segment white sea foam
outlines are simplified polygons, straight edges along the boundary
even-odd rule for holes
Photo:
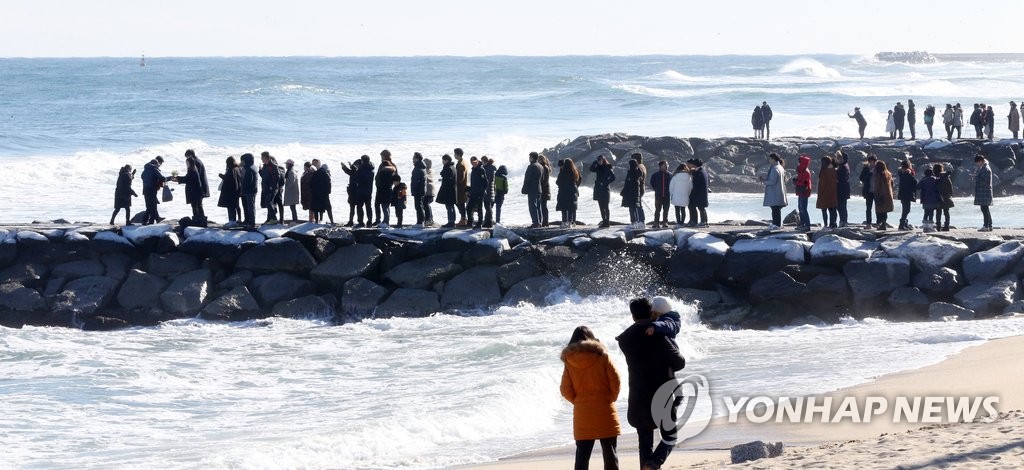
[[[808,58],[798,58],[784,65],[779,69],[779,73],[786,74],[800,74],[820,78],[838,78],[842,76],[840,72],[834,68],[829,67],[814,59]]]

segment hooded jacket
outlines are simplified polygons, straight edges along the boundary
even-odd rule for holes
[[[837,192],[838,181],[837,172],[835,168],[828,166],[822,168],[819,172],[816,208],[821,209],[833,209],[838,207],[838,190]]]
[[[810,197],[812,193],[812,188],[811,173],[809,169],[810,157],[806,155],[802,155],[799,157],[795,182],[795,192],[798,197]]]
[[[620,376],[613,364],[604,345],[595,340],[586,340],[570,344],[562,350],[561,359],[564,365],[560,388],[561,395],[573,405],[573,427],[575,440],[589,440],[614,437],[621,433],[620,424],[615,406],[620,390]]]
[[[898,174],[898,194],[897,198],[901,201],[916,201],[917,185],[917,181],[913,171],[901,169]]]
[[[674,378],[674,373],[685,366],[685,361],[677,349],[668,337],[659,335],[647,336],[646,329],[652,324],[648,321],[638,321],[622,332],[616,339],[627,361],[629,390],[627,421],[633,427],[639,430],[652,430],[657,427],[651,415],[651,405],[655,393],[665,382]]]
[[[941,200],[938,188],[938,178],[926,174],[918,183],[918,188],[920,195],[921,204],[925,210],[935,209],[940,207]]]

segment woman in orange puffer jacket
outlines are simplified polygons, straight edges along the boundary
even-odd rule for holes
[[[600,439],[605,469],[618,469],[618,461],[616,453],[617,437],[621,432],[615,405],[620,389],[620,377],[609,356],[607,350],[588,327],[580,326],[574,331],[569,343],[562,351],[561,356],[564,366],[560,389],[562,396],[573,405],[573,418],[574,438],[577,444],[575,469],[587,469],[595,441]]]

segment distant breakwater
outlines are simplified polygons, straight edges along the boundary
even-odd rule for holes
[[[769,141],[740,138],[720,138],[716,139],[638,136],[621,133],[581,136],[562,142],[543,151],[552,161],[569,158],[585,170],[602,153],[613,160],[616,182],[613,186],[621,186],[628,168],[628,156],[640,152],[648,169],[656,169],[660,160],[667,160],[671,171],[690,158],[702,159],[712,192],[758,193],[764,190],[759,178],[766,174],[769,164],[766,156],[775,152],[787,161],[786,168],[791,180],[794,175],[797,156],[804,154],[811,156],[811,172],[817,176],[821,157],[842,150],[847,154],[853,175],[850,183],[857,189],[856,173],[868,154],[874,154],[891,169],[899,168],[899,163],[908,157],[919,175],[936,163],[943,163],[952,174],[955,194],[959,196],[973,195],[974,156],[985,155],[991,163],[993,174],[993,195],[1000,196],[1024,194],[1024,164],[1021,160],[1021,142],[1007,139],[993,142],[974,139],[962,139],[951,142],[941,139],[902,140],[878,139],[781,137]],[[593,185],[593,178],[584,178],[584,184]]]
[[[583,295],[668,295],[698,304],[702,321],[714,327],[762,328],[792,324],[834,322],[847,315],[902,320],[944,320],[980,318],[1024,311],[1024,302],[1019,301],[1024,264],[1024,230],[983,234],[957,231],[932,234],[875,232],[846,228],[808,233],[765,231],[763,222],[748,221],[705,229],[643,230],[615,226],[605,229],[511,229],[499,226],[491,230],[350,230],[307,223],[291,227],[267,226],[252,232],[211,228],[174,228],[168,224],[118,229],[107,226],[25,226],[0,229],[0,324],[10,327],[46,325],[102,330],[157,324],[171,319],[196,317],[217,321],[237,321],[271,316],[328,318],[344,323],[372,317],[423,316],[438,312],[475,312],[523,302],[540,306],[562,299],[569,289]]]

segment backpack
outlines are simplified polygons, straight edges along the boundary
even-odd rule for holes
[[[506,176],[500,175],[496,175],[494,178],[494,184],[495,192],[501,194],[507,194],[508,190],[508,185]]]

